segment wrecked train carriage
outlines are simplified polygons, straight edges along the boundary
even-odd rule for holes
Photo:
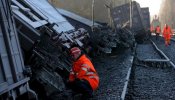
[[[134,33],[136,41],[139,42],[143,41],[143,40],[147,39],[148,35],[146,31],[146,27],[145,27],[146,25],[144,24],[146,24],[143,17],[139,3],[138,3],[135,1],[133,1],[132,4],[132,25],[131,25],[132,27],[130,28],[130,13],[127,12],[130,12],[130,3],[125,4],[114,8],[112,9],[111,13],[114,23],[114,24],[116,28],[117,29],[125,25],[125,27],[132,30],[135,34]]]
[[[0,29],[0,72],[0,100],[16,100],[14,99],[22,100],[22,97],[26,97],[27,98],[27,95],[31,95],[30,96],[28,99],[36,99],[36,95],[34,91],[29,88],[28,80],[29,82],[30,78],[26,75],[30,73],[30,71],[28,71],[26,66],[24,65],[21,51],[17,34],[16,29],[14,24],[15,24],[11,10],[10,5],[11,1],[9,0],[1,0],[0,3],[0,22],[1,20]]]
[[[60,9],[58,7],[58,10],[62,15],[66,17],[69,22],[73,25],[77,27],[82,27],[86,29],[90,33],[90,37],[92,44],[93,49],[97,49],[95,50],[100,51],[103,53],[112,53],[112,49],[116,48],[117,49],[125,47],[130,47],[133,46],[129,44],[133,44],[135,41],[134,37],[132,32],[125,28],[121,28],[120,30],[116,31],[114,31],[109,27],[105,24],[101,23],[94,23],[94,27],[93,26],[93,22],[90,20],[75,14],[66,10]],[[94,31],[92,31],[92,29],[93,27],[94,29]]]
[[[55,91],[61,91],[65,89],[64,83],[64,79],[68,77],[68,73],[70,68],[70,58],[68,55],[68,50],[73,46],[78,46],[84,49],[88,41],[89,35],[83,28],[76,30],[69,22],[56,11],[54,7],[51,6],[47,0],[12,0],[12,10],[15,17],[17,31],[19,36],[21,45],[23,52],[25,60],[25,64],[31,66],[31,69],[33,73],[32,80],[31,82],[34,81],[44,87],[44,89],[48,91],[41,91],[47,93],[47,96],[54,92]]]
[[[93,28],[92,21],[82,17],[73,13],[62,9],[58,9],[61,14],[67,18],[67,19],[72,25],[77,26],[77,25],[86,29],[87,29],[90,34],[91,38],[91,40],[93,43],[95,49],[97,46],[97,50],[102,51],[104,53],[112,53],[112,49],[115,48],[117,49],[122,48],[130,47],[133,46],[129,44],[133,44],[135,41],[134,36],[133,38],[134,33],[130,31],[131,30],[125,28],[121,28],[116,31],[115,31],[108,26],[104,23],[94,23],[95,28],[95,31],[92,31],[92,26]]]
[[[145,8],[141,8],[141,11],[143,16],[143,20],[145,27],[146,31],[149,31],[150,29],[150,15],[149,8],[147,7],[143,7]]]

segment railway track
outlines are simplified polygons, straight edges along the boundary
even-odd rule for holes
[[[120,95],[125,94],[124,88],[126,88],[127,80],[128,80],[127,77],[130,78],[127,75],[128,72],[129,74],[129,69],[131,69],[132,64],[133,56],[131,56],[131,52],[128,50],[127,50],[122,53],[118,55],[114,56],[100,57],[100,59],[96,59],[94,64],[96,67],[98,73],[100,77],[100,84],[99,89],[95,92],[94,97],[92,100],[120,100],[122,96]]]
[[[157,41],[153,36],[152,41],[154,41],[158,48],[165,53],[170,60],[174,63],[175,63],[175,59],[174,61],[175,57],[174,56],[175,52],[174,47],[175,49],[175,39],[173,38],[171,38],[171,45],[170,45],[166,47],[164,43],[164,39],[161,37],[157,38],[159,39]]]
[[[136,55],[134,59],[133,66],[132,66],[130,74],[127,76],[130,76],[129,81],[128,85],[127,83],[127,88],[126,88],[122,91],[126,91],[125,96],[124,94],[122,100],[163,100],[173,100],[175,97],[174,95],[175,91],[175,79],[174,74],[175,76],[174,66],[174,62],[170,56],[166,53],[163,53],[166,51],[161,49],[159,44],[158,43],[154,43],[154,41],[151,41],[147,43],[142,45],[138,44],[137,47],[136,51]]]

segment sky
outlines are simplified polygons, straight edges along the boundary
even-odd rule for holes
[[[157,15],[158,15],[161,3],[162,0],[134,0],[137,1],[140,5],[142,7],[149,7],[150,15],[153,16],[156,14]]]

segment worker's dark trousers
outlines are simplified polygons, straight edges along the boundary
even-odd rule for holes
[[[83,94],[82,98],[83,97],[84,98],[88,98],[92,97],[93,90],[92,89],[88,81],[84,80],[76,79],[76,80],[72,82],[68,82],[67,86],[69,87],[67,88],[70,88],[75,92]]]
[[[156,39],[157,41],[160,33],[155,33],[156,35]]]

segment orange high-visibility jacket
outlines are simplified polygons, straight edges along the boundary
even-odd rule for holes
[[[150,28],[151,33],[152,32],[154,32],[154,27],[152,25]]]
[[[156,27],[156,33],[161,33],[161,28],[160,27]]]
[[[170,27],[168,25],[168,28],[164,27],[163,34],[164,38],[169,39],[171,38],[172,31]]]
[[[78,60],[73,63],[73,66],[70,72],[69,79],[69,81],[73,81],[77,78],[79,79],[83,79],[87,80],[90,84],[93,90],[96,90],[99,84],[99,78],[95,69],[93,65],[89,59],[84,55],[82,55]]]

